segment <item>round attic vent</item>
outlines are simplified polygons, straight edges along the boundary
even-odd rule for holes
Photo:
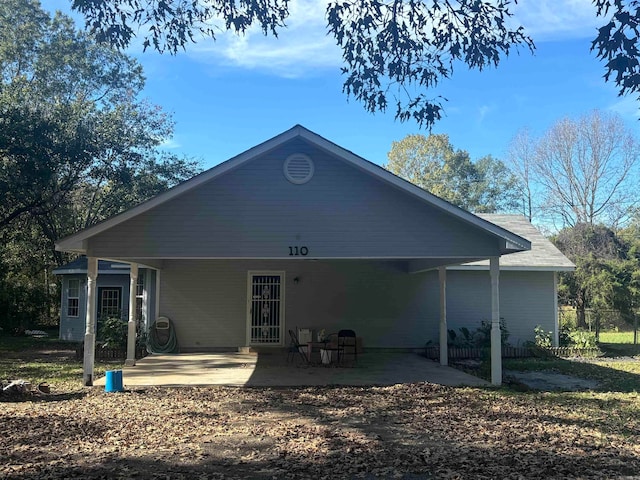
[[[297,153],[291,155],[285,160],[283,168],[284,174],[288,181],[295,184],[303,184],[309,181],[312,177],[314,173],[314,165],[312,160],[306,155]]]

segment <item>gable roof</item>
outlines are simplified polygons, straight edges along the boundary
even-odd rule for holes
[[[503,241],[502,254],[529,250],[532,244],[524,238],[504,228],[460,208],[395,175],[383,168],[343,148],[300,125],[296,125],[292,128],[156,196],[122,213],[93,226],[60,240],[56,244],[56,250],[86,253],[86,243],[89,238],[173,199],[231,171],[248,162],[296,138],[300,138],[367,174],[372,176],[466,223],[490,234]]]
[[[500,268],[506,270],[568,271],[575,271],[575,265],[548,239],[522,215],[504,214],[477,214],[482,218],[526,238],[531,241],[531,250],[518,252],[500,258]],[[447,268],[452,270],[489,269],[489,261],[483,260]]]

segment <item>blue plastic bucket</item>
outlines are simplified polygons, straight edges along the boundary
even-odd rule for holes
[[[106,375],[105,390],[107,392],[123,392],[123,379],[122,370],[114,370],[112,371],[106,371]]]

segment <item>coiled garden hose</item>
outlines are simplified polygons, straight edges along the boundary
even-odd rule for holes
[[[149,329],[147,340],[147,351],[150,353],[178,353],[179,349],[175,329],[171,320],[167,319],[169,323],[168,333],[166,342],[164,343],[160,340],[156,326],[156,320],[152,323]]]

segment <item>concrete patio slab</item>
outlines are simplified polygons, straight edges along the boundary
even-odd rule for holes
[[[293,363],[286,363],[286,354],[264,353],[210,353],[162,355],[154,354],[137,361],[136,366],[123,368],[123,382],[125,387],[144,386],[222,385],[231,386],[262,386],[269,387],[292,386],[318,386],[335,385],[356,386],[424,382],[454,386],[488,386],[488,382],[450,367],[444,367],[433,361],[414,353],[367,352],[358,356],[358,361],[345,366],[305,365],[298,356]],[[93,383],[98,386],[106,385],[103,377]]]

